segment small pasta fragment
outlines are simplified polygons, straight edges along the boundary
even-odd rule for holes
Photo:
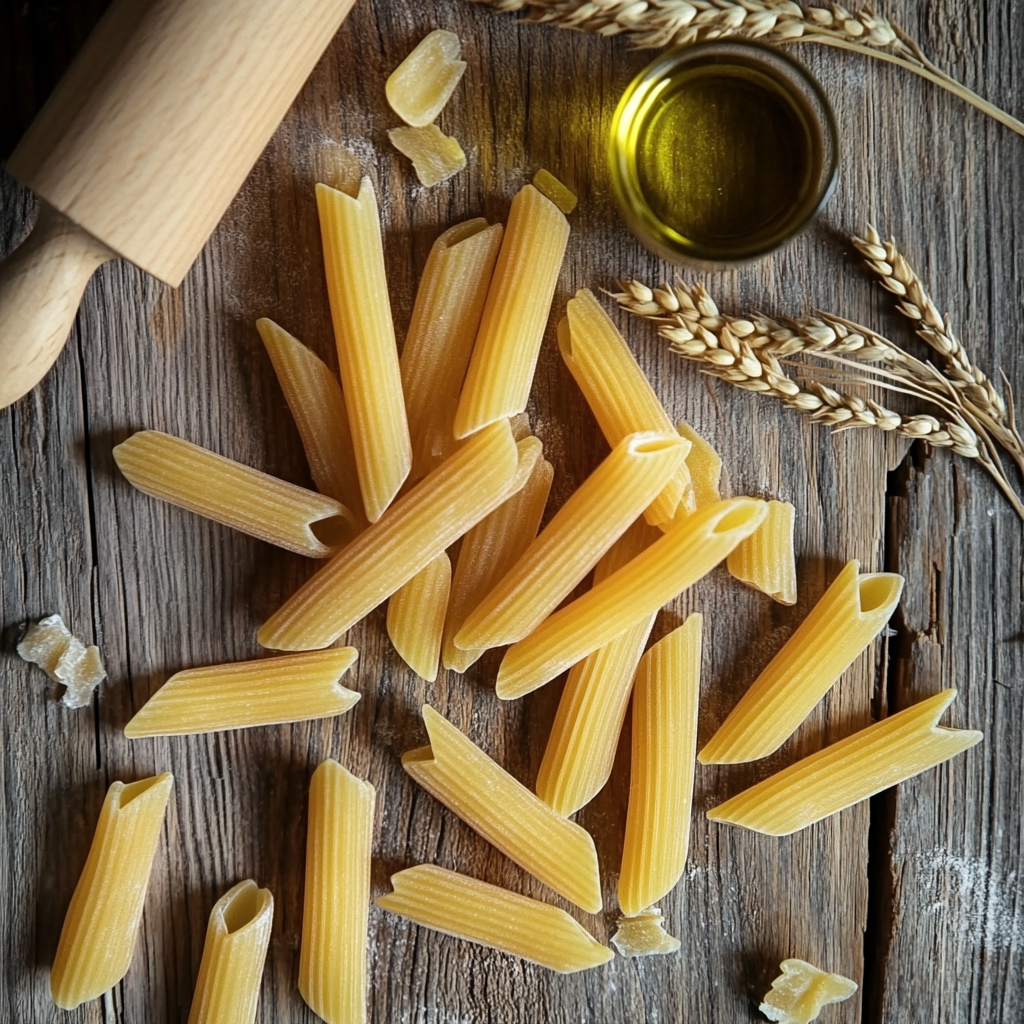
[[[127,480],[139,491],[295,553],[326,559],[357,527],[351,511],[335,499],[283,481],[160,431],[139,431],[113,449],[114,460]]]
[[[619,917],[617,929],[610,941],[622,957],[634,957],[669,954],[678,951],[681,944],[679,939],[667,933],[664,928],[661,909],[655,907],[650,907],[634,917]]]
[[[496,694],[502,699],[515,699],[537,689],[650,614],[704,576],[763,521],[766,503],[752,498],[739,498],[721,502],[691,515],[616,572],[576,600],[549,616],[531,635],[513,645],[505,654],[496,681]]]
[[[385,271],[379,213],[372,181],[363,177],[357,198],[319,183],[316,188],[326,281],[339,360],[340,376],[347,409],[359,482],[367,521],[376,523],[398,492],[411,469],[411,446]]]
[[[466,70],[466,63],[460,60],[461,42],[457,34],[438,28],[425,36],[389,77],[385,86],[385,94],[390,107],[406,124],[416,127],[426,127],[439,115]]]
[[[536,536],[549,495],[554,471],[550,463],[539,456],[526,484],[464,536],[454,576],[444,634],[443,657],[445,668],[463,673],[481,657],[485,649],[464,650],[456,646],[453,639],[470,613],[519,559]],[[541,451],[539,440],[533,440]]]
[[[598,912],[602,905],[597,856],[592,837],[582,827],[559,816],[488,756],[467,737],[429,705],[423,705],[423,715],[431,745],[406,752],[401,759],[404,769],[425,789],[504,854],[561,895],[590,913]]]
[[[336,761],[327,758],[314,771],[310,785],[303,914],[298,987],[306,1004],[329,1024],[366,1024],[368,918],[375,793],[374,786],[355,777]]]
[[[132,783],[114,782],[107,791],[90,850],[67,912],[49,977],[53,1003],[64,1009],[72,1009],[103,994],[123,979],[132,960],[155,852],[163,827],[166,807],[173,784],[173,775],[166,773]]]
[[[565,503],[520,558],[472,612],[454,638],[455,645],[468,651],[516,642],[529,634],[581,581],[669,481],[684,459],[688,444],[673,432],[666,434],[643,432],[626,435]]]
[[[859,561],[850,561],[778,653],[763,670],[697,757],[703,763],[740,763],[764,758],[782,746],[840,677],[886,625],[900,599],[904,583],[903,577],[893,573],[859,574]]]
[[[568,675],[538,774],[535,788],[539,798],[564,817],[570,815],[594,798],[610,777],[636,670],[657,616],[655,611],[629,627],[626,631],[573,666]],[[657,529],[648,525],[641,515],[597,564],[594,574],[595,586],[630,561],[661,535]]]
[[[656,431],[667,434],[677,434],[675,427],[622,336],[591,291],[581,288],[567,306],[568,330],[559,326],[558,341],[563,359],[583,393],[608,443],[614,447],[627,435],[636,431]],[[670,523],[691,480],[685,460],[645,513],[648,522],[654,525]],[[690,443],[684,439],[686,454],[690,449]]]
[[[319,491],[342,502],[354,517],[356,529],[360,530],[366,526],[350,427],[342,389],[336,376],[317,355],[273,321],[263,317],[255,323],[271,359],[275,372],[300,435],[313,480]]]
[[[377,905],[425,927],[509,953],[560,973],[572,973],[606,963],[613,955],[610,949],[600,944],[562,909],[433,865],[422,864],[391,875],[393,891],[376,899]]]
[[[388,135],[392,145],[412,162],[414,170],[421,184],[426,187],[431,187],[451,178],[465,167],[467,162],[465,154],[457,139],[443,134],[435,124],[429,124],[424,127],[411,127],[405,126],[389,129]]]
[[[544,168],[538,170],[533,179],[533,185],[559,208],[566,215],[570,214],[575,208],[578,202],[576,195],[557,178]]]
[[[774,980],[759,1009],[769,1020],[781,1024],[810,1024],[817,1019],[822,1008],[826,1005],[847,1000],[857,991],[857,984],[844,976],[825,972],[805,961],[797,959],[788,959],[780,963],[782,974]]]
[[[697,732],[697,717],[700,682],[702,616],[695,614],[646,652],[638,667],[633,696],[633,736],[629,802],[621,871],[618,884],[619,905],[627,917],[635,916],[661,899],[674,887],[682,875],[688,850]]]
[[[422,678],[428,681],[436,681],[444,625],[451,583],[451,564],[447,554],[443,551],[390,598],[387,613],[387,630],[393,645],[405,662]]]
[[[695,509],[700,509],[723,499],[720,490],[722,467],[722,459],[709,442],[685,422],[679,422],[676,427],[681,436],[690,441],[692,446],[686,460],[691,479]]]
[[[269,889],[260,889],[252,879],[237,884],[218,900],[211,911],[196,988],[187,1024],[253,1024],[257,1011],[261,980],[273,922],[274,901]]]
[[[956,696],[955,689],[947,689],[805,758],[707,812],[708,819],[738,825],[767,835],[780,836],[791,834],[951,758],[980,742],[984,734],[973,730],[960,730],[937,726],[938,719]]]
[[[464,438],[495,421],[525,411],[559,273],[569,235],[569,223],[559,209],[531,185],[526,185],[514,197],[453,426],[456,438]]]
[[[412,480],[419,480],[455,451],[457,445],[453,431],[454,418],[503,233],[503,226],[478,218],[450,227],[435,240],[422,275],[400,361],[402,382],[413,449]]]
[[[237,663],[224,664],[182,671],[172,675],[124,727],[125,736],[130,739],[149,736],[195,734],[332,717],[345,713],[357,703],[361,695],[340,685],[338,680],[357,660],[356,648],[346,647]]]
[[[62,683],[66,687],[61,702],[69,708],[85,707],[91,702],[93,691],[106,676],[98,648],[94,645],[86,646],[68,630],[59,614],[46,617],[29,626],[17,647],[17,652],[21,658],[42,668],[51,679]]]
[[[793,536],[795,517],[795,507],[789,502],[768,501],[768,514],[762,526],[736,548],[727,558],[727,568],[733,577],[766,594],[779,603],[792,606],[797,601],[797,583]]]
[[[468,442],[419,483],[298,590],[260,629],[256,639],[265,647],[286,650],[307,650],[326,647],[365,615],[402,586],[448,546],[505,500],[517,482],[520,457],[507,421],[500,421]]]

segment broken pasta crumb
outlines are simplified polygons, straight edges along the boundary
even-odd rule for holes
[[[783,973],[772,982],[772,988],[766,995],[759,1009],[769,1020],[783,1024],[808,1024],[817,1019],[821,1009],[827,1004],[842,1001],[850,997],[858,987],[856,983],[840,975],[827,973],[802,960],[796,959],[786,959],[780,966]]]
[[[423,127],[433,122],[447,102],[466,69],[466,63],[459,60],[461,45],[459,37],[450,31],[436,30],[428,34],[399,65],[387,80],[385,92],[389,104],[402,120],[413,127]]]
[[[422,185],[429,187],[448,179],[466,166],[466,157],[457,140],[444,135],[433,123],[425,127],[400,127],[389,130],[388,135],[393,145],[413,162],[413,167]]]
[[[65,705],[72,708],[85,706],[90,703],[93,690],[106,675],[97,646],[86,646],[70,633],[59,614],[43,618],[29,627],[16,650],[24,660],[38,665],[53,679],[64,684],[66,688],[62,700]]]
[[[661,910],[656,907],[651,907],[632,917],[620,917],[617,930],[611,940],[621,956],[630,957],[665,954],[676,952],[680,947],[680,940],[670,935],[664,930]]]

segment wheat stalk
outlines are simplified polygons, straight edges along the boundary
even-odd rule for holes
[[[653,289],[638,280],[620,282],[621,291],[609,293],[627,312],[658,323],[658,333],[670,342],[670,351],[700,364],[705,372],[745,390],[771,397],[834,429],[873,428],[924,441],[978,462],[989,472],[1023,520],[1024,507],[1006,479],[983,423],[960,403],[960,394],[932,365],[921,362],[872,330],[830,315],[782,322],[760,314],[741,317],[723,315],[704,285],[678,283]],[[905,416],[869,398],[848,394],[815,380],[801,385],[788,374],[782,362],[802,353],[848,364],[847,356],[873,368],[883,364],[888,368],[867,371],[899,383],[857,378],[854,383],[878,384],[932,402],[947,415],[941,418],[927,414]]]
[[[852,242],[883,286],[898,298],[897,310],[913,323],[916,333],[938,354],[950,383],[961,392],[964,403],[983,421],[990,432],[1009,453],[1024,473],[1024,445],[1016,427],[1011,392],[1008,385],[1009,409],[990,379],[972,361],[962,343],[953,332],[948,315],[942,316],[922,282],[892,238],[884,243],[875,228],[869,224],[864,238],[853,236]]]
[[[984,99],[935,66],[900,27],[866,6],[852,12],[841,6],[803,8],[789,0],[473,0],[506,12],[525,10],[527,21],[552,23],[560,27],[611,36],[625,33],[637,47],[656,48],[731,37],[758,39],[768,44],[810,42],[841,48],[895,64],[946,89],[1023,136],[1024,123]]]

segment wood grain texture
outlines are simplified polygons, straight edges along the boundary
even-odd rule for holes
[[[177,778],[133,966],[120,987],[62,1020],[172,1023],[186,1020],[211,905],[233,883],[250,876],[275,894],[275,919],[258,1020],[313,1022],[296,989],[308,781],[318,761],[330,755],[378,788],[373,894],[386,891],[388,874],[424,860],[563,905],[605,942],[616,916],[579,914],[501,856],[405,776],[399,755],[427,741],[417,708],[427,699],[519,779],[533,785],[561,683],[506,705],[492,695],[497,654],[430,684],[416,678],[388,645],[382,607],[346,635],[361,657],[346,683],[364,697],[344,719],[203,736],[125,741],[123,723],[177,669],[259,656],[255,629],[313,570],[304,560],[135,493],[115,469],[110,448],[140,427],[164,430],[309,487],[300,441],[253,323],[269,315],[336,368],[312,187],[338,142],[358,156],[381,198],[389,286],[399,337],[405,336],[418,277],[436,234],[473,215],[505,220],[513,193],[544,165],[581,196],[554,304],[627,273],[652,281],[674,272],[635,243],[616,216],[604,167],[603,141],[619,93],[649,58],[620,42],[526,25],[458,0],[405,5],[360,0],[181,287],[171,291],[122,261],[106,265],[90,285],[70,343],[41,387],[0,415],[0,626],[59,610],[83,639],[100,644],[110,675],[92,709],[68,713],[43,675],[6,651],[0,659],[3,734],[0,819],[0,1020],[53,1020],[46,973],[108,783],[170,769]],[[693,830],[685,879],[662,904],[680,956],[623,960],[569,978],[429,932],[370,908],[373,1022],[750,1022],[783,957],[797,956],[871,984],[829,1014],[832,1021],[1015,1022],[1024,1014],[1021,945],[1021,527],[985,475],[943,453],[912,459],[886,483],[904,453],[866,432],[829,435],[765,401],[708,381],[671,357],[649,328],[614,314],[671,415],[704,430],[724,456],[730,489],[794,502],[800,600],[790,609],[736,584],[722,567],[658,617],[655,641],[697,610],[705,616],[702,744],[850,557],[868,571],[896,567],[909,577],[888,685],[877,645],[844,677],[788,744],[762,764],[697,769]],[[887,298],[863,274],[844,236],[870,218],[898,235],[986,369],[1004,368],[1024,394],[1024,367],[1016,351],[1024,229],[1022,140],[923,82],[859,57],[806,47],[798,51],[831,95],[843,135],[841,185],[819,224],[779,254],[707,281],[725,308],[787,313],[830,308],[907,340]],[[986,742],[953,764],[781,841],[706,822],[703,810],[804,754],[863,726],[888,701],[900,707],[948,684],[962,690],[953,724],[986,730]],[[459,32],[469,69],[439,122],[468,152],[468,171],[425,191],[387,141],[386,75],[433,27]],[[976,6],[903,0],[885,6],[941,65],[1017,114],[1024,108],[1024,87],[1012,56],[1024,47],[1024,27],[1010,0]],[[556,348],[552,321],[543,348],[529,413],[556,472],[548,516],[608,451]],[[613,908],[628,789],[628,749],[623,745],[609,786],[578,817],[597,842],[607,908]],[[0,242],[5,253],[29,228],[35,203],[7,177],[2,180]],[[45,80],[37,66],[0,81]]]

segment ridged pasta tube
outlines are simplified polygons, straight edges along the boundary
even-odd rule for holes
[[[781,604],[794,605],[797,599],[797,581],[793,537],[795,518],[795,507],[789,502],[768,501],[768,514],[762,526],[736,548],[727,558],[727,569],[735,578],[768,595]]]
[[[434,681],[437,677],[443,631],[451,583],[451,563],[447,554],[442,552],[390,597],[387,613],[387,631],[395,649],[410,668],[426,681]]]

